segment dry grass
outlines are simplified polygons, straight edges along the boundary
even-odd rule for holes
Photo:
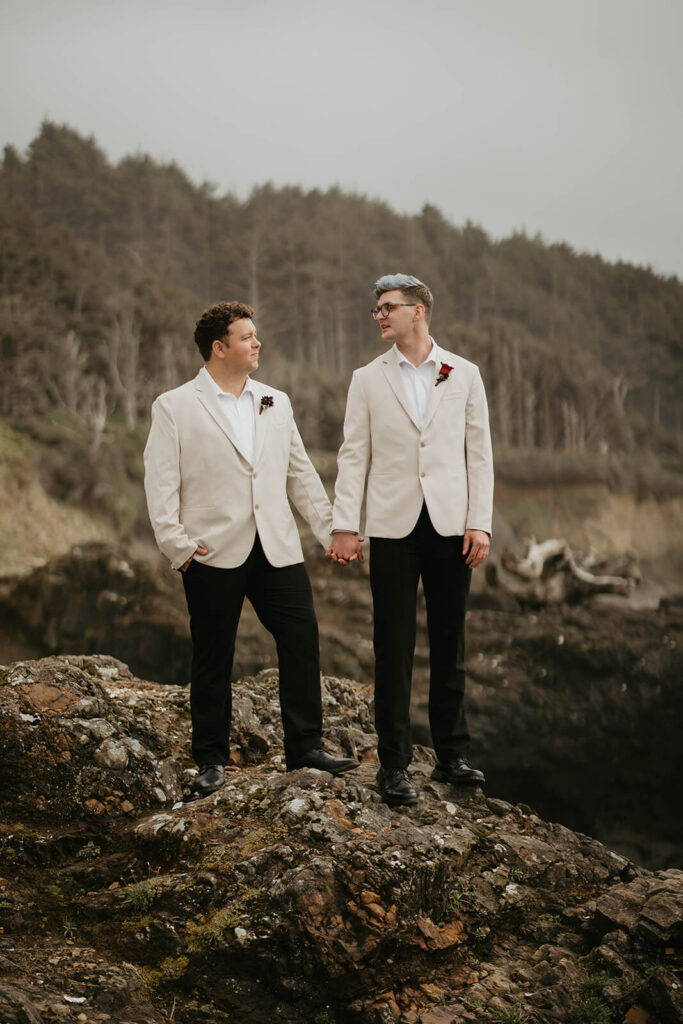
[[[94,516],[54,500],[46,494],[32,468],[31,460],[32,444],[4,425],[0,425],[0,491],[2,498],[0,505],[0,548],[3,552],[3,563],[0,575],[13,575],[27,572],[51,558],[65,553],[74,544],[94,540],[110,541],[114,539],[114,529],[101,517]]]

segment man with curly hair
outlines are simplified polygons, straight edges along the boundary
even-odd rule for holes
[[[197,323],[194,338],[205,363],[193,380],[158,397],[152,408],[152,423],[145,451],[145,487],[150,518],[159,548],[182,575],[189,615],[193,647],[191,678],[192,755],[200,768],[193,789],[202,797],[224,785],[232,707],[230,681],[238,622],[245,596],[250,600],[261,622],[274,636],[278,649],[280,698],[287,770],[310,767],[339,774],[357,766],[353,759],[334,757],[323,749],[318,633],[311,588],[290,503],[296,507],[325,548],[330,541],[331,507],[323,486],[303,447],[287,394],[250,379],[258,367],[260,347],[251,307],[239,302],[223,302],[206,309]]]

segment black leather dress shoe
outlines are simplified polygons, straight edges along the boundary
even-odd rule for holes
[[[339,758],[321,748],[310,750],[294,763],[288,764],[287,770],[291,771],[306,767],[329,772],[334,775],[340,775],[359,766],[359,762],[352,758]]]
[[[418,799],[418,794],[411,782],[407,769],[403,768],[394,768],[386,769],[380,768],[377,774],[377,781],[383,801],[391,805],[414,804]]]
[[[194,793],[200,796],[205,796],[219,789],[224,785],[225,780],[224,765],[212,764],[200,766],[199,773],[195,779],[192,788]]]
[[[432,779],[440,782],[463,783],[476,783],[483,784],[485,780],[484,773],[472,766],[466,757],[461,756],[447,762],[438,762],[431,774]]]

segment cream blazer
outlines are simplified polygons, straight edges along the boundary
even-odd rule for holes
[[[370,537],[401,538],[414,528],[424,501],[436,531],[443,536],[462,535],[467,528],[491,532],[493,489],[493,465],[487,405],[482,379],[475,364],[436,346],[437,371],[443,361],[454,368],[446,380],[431,389],[422,429],[418,424],[394,348],[354,372],[348,393],[343,442],[338,458],[338,474],[335,491],[333,529],[360,532],[361,505],[367,479],[366,523],[363,531]]]
[[[221,409],[218,394],[203,381],[200,373],[195,379],[158,397],[152,406],[152,423],[144,454],[146,495],[150,518],[159,548],[176,569],[183,565],[200,544],[208,549],[207,556],[197,556],[197,560],[221,568],[233,568],[243,564],[251,551],[257,530],[266,557],[273,566],[280,567],[303,561],[303,554],[290,500],[326,548],[330,542],[331,506],[321,481],[307,455],[294,420],[290,400],[285,393],[252,380],[255,412],[255,441],[253,466],[239,449],[233,432]],[[272,396],[273,404],[259,413],[262,396]]]

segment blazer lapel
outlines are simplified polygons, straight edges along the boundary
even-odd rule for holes
[[[420,430],[415,411],[407,394],[400,365],[393,348],[383,357],[381,365],[386,378],[396,397],[404,410],[418,430]]]
[[[423,431],[427,428],[445,394],[454,372],[454,368],[448,378],[437,386],[436,381],[441,364],[445,361],[444,357],[446,353],[441,351],[437,345],[436,354],[435,352],[437,365],[434,383],[430,392],[424,418]]]
[[[269,427],[272,416],[272,407],[269,406],[261,407],[261,399],[268,394],[268,389],[258,382],[251,380],[251,388],[253,393],[255,424],[254,467],[258,463]]]
[[[239,445],[237,439],[227,418],[220,408],[219,398],[213,389],[203,380],[201,371],[195,379],[195,388],[199,401],[221,429],[240,455],[248,462],[248,458]]]

